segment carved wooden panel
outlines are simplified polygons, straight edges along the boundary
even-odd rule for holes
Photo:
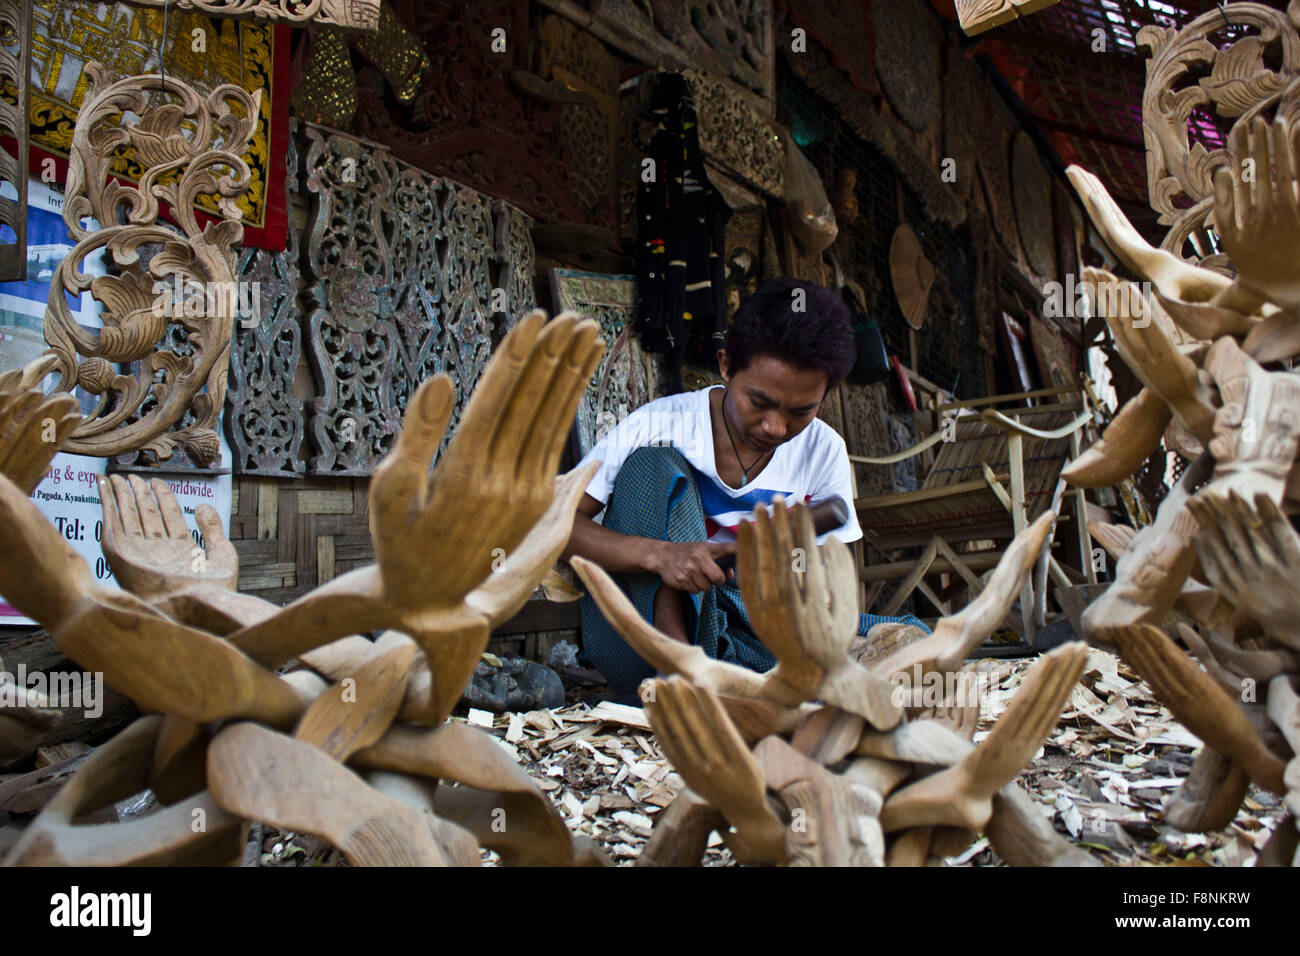
[[[691,89],[699,121],[700,148],[705,157],[717,163],[742,181],[776,198],[783,197],[785,150],[773,126],[749,102],[720,82],[693,70],[682,72]]]
[[[31,0],[0,0],[0,85],[16,87],[17,93],[16,104],[0,98],[0,138],[13,138],[16,144],[14,152],[10,153],[0,144],[0,183],[12,184],[17,196],[13,199],[0,196],[0,281],[20,281],[26,278],[26,236],[28,177],[28,93],[31,51],[30,36]]]
[[[284,22],[294,26],[317,25],[353,30],[374,31],[378,24],[380,0],[125,0],[132,5],[162,9],[169,5],[175,9],[198,11],[213,16],[224,16]]]
[[[397,158],[510,202],[542,222],[587,222],[572,181],[567,147],[557,121],[557,110],[551,104],[522,96],[509,85],[510,72],[528,69],[529,25],[527,0],[486,0],[469,4],[446,0],[426,0],[413,8],[409,25],[436,67],[424,71],[409,104],[386,92],[369,71],[362,71],[354,130],[366,138],[387,145]]]
[[[496,249],[492,202],[474,191],[397,162],[383,147],[306,125],[305,185],[312,198],[305,263],[310,283],[307,354],[318,381],[319,397],[313,400],[309,434],[315,452],[308,472],[339,475],[369,475],[390,447],[409,396],[425,377],[446,371],[455,381],[457,402],[450,427],[454,429],[461,407],[486,363],[492,347],[492,274]],[[514,248],[520,249],[522,221],[516,224]],[[515,295],[523,301],[522,276],[515,281]]]
[[[619,64],[602,42],[558,15],[549,15],[542,20],[538,29],[538,73],[572,91],[587,95],[589,103],[573,103],[557,106],[557,127],[566,142],[575,197],[588,221],[611,225],[614,220],[614,187],[619,129]]]
[[[1151,49],[1143,98],[1143,125],[1146,144],[1149,198],[1161,224],[1171,226],[1161,248],[1202,260],[1214,252],[1204,230],[1214,205],[1212,182],[1215,169],[1229,161],[1225,144],[1228,127],[1274,109],[1294,126],[1300,122],[1300,36],[1297,23],[1283,11],[1257,3],[1231,3],[1224,14],[1214,8],[1178,30],[1148,24],[1137,33],[1137,44]],[[1231,38],[1223,39],[1224,16],[1234,25]],[[1206,127],[1217,127],[1219,135],[1206,134]]]
[[[248,187],[250,172],[240,156],[248,146],[260,98],[230,85],[204,97],[173,77],[147,75],[111,82],[106,70],[95,62],[85,67],[90,84],[74,131],[63,216],[76,245],[52,276],[44,332],[49,349],[41,361],[58,376],[56,389],[70,391],[76,384],[102,399],[63,448],[74,453],[108,457],[129,452],[146,452],[166,460],[178,446],[200,467],[213,463],[220,452],[215,425],[223,404],[236,297],[234,245],[243,237],[236,202]],[[66,304],[88,290],[104,305],[102,330],[84,330]],[[120,146],[134,145],[145,188],[114,180],[111,169]],[[194,211],[195,198],[214,193],[224,221],[199,227]],[[88,254],[107,249],[115,275],[95,277],[79,270]],[[159,220],[160,201],[169,204],[175,227]],[[154,289],[158,281],[177,291],[161,297]],[[100,229],[86,229],[81,222],[88,218],[100,223]],[[162,247],[158,254],[141,256],[142,249]],[[117,364],[134,364],[129,373],[118,372]],[[189,414],[179,431],[167,431]]]
[[[289,228],[286,249],[280,252],[248,248],[240,253],[238,271],[241,281],[249,283],[258,300],[257,314],[237,322],[231,356],[225,427],[232,453],[234,471],[242,474],[285,476],[302,474],[305,468],[301,447],[304,434],[304,402],[294,393],[294,379],[302,354],[301,328],[302,314],[298,301],[300,242],[297,228]],[[298,154],[293,137],[289,143],[287,194],[297,194]]]
[[[598,321],[607,349],[579,406],[577,419],[580,453],[585,455],[602,434],[631,412],[656,396],[664,357],[643,351],[634,327],[636,312],[636,282],[634,276],[615,276],[556,269],[551,271],[551,286],[556,312],[571,310]]]
[[[1055,4],[1059,0],[956,0],[955,6],[961,28],[966,35],[975,36],[1020,17],[1026,16]]]
[[[33,0],[31,41],[32,53],[29,118],[32,150],[60,159],[68,156],[79,111],[88,101],[84,66],[93,60],[105,65],[113,79],[162,73],[185,84],[203,98],[227,82],[243,88],[250,96],[260,91],[259,112],[241,157],[250,169],[249,184],[235,202],[242,212],[243,244],[282,249],[285,224],[282,165],[287,138],[289,66],[287,50],[277,50],[275,25],[253,20],[213,20],[200,12],[172,9],[165,19],[161,11],[110,3],[88,3],[65,0]],[[137,154],[134,143],[127,143],[113,156],[112,173],[122,181],[139,183],[149,167]],[[203,214],[221,219],[215,195],[199,192],[195,200]],[[203,44],[194,43],[194,30],[202,30]]]
[[[716,0],[712,2],[686,4],[676,0],[606,0],[592,5],[594,19],[615,32],[663,54],[654,65],[668,68],[689,62],[711,75],[726,77],[765,98],[771,98],[772,42],[770,35],[772,19],[771,0]]]
[[[881,86],[890,105],[905,124],[916,131],[925,131],[938,118],[939,78],[938,48],[928,5],[924,0],[873,0],[871,11],[876,33],[876,66]]]
[[[534,309],[536,305],[533,281],[535,251],[532,235],[532,220],[526,214],[500,199],[494,202],[494,239],[496,279],[494,289],[504,289],[506,308],[504,315],[498,314],[495,318],[499,332],[503,334],[517,323],[521,317]]]
[[[1021,129],[1014,138],[1012,146],[1012,181],[1014,185],[1014,209],[1021,242],[1029,265],[1039,277],[1056,280],[1055,235],[1052,208],[1052,180],[1035,145],[1027,132]]]

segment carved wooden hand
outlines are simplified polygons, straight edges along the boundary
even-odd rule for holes
[[[722,812],[755,856],[774,863],[784,861],[784,830],[780,821],[767,805],[764,779],[746,744],[716,698],[709,691],[697,688],[680,676],[654,681],[654,693],[645,705],[661,747],[689,787]]]
[[[1300,247],[1300,199],[1297,194],[1300,160],[1288,121],[1281,115],[1271,125],[1262,118],[1235,123],[1228,140],[1229,165],[1214,171],[1215,227],[1236,269],[1239,285],[1294,312],[1300,308],[1300,265],[1294,251]],[[1247,162],[1253,169],[1253,177],[1244,176]]]
[[[1079,166],[1069,166],[1066,172],[1094,225],[1124,263],[1137,274],[1149,280],[1166,296],[1190,302],[1208,301],[1230,286],[1230,280],[1210,270],[1189,264],[1170,252],[1152,247],[1131,223],[1097,177]]]
[[[227,727],[213,740],[208,752],[209,789],[220,807],[243,818],[260,820],[285,829],[314,834],[338,847],[354,866],[471,866],[479,864],[479,848],[473,836],[460,827],[385,796],[317,748],[254,724],[242,723]]]
[[[1254,508],[1233,490],[1226,497],[1205,492],[1187,502],[1201,529],[1194,539],[1202,567],[1211,584],[1240,611],[1258,620],[1270,637],[1296,651],[1300,651],[1300,595],[1294,586],[1296,569],[1300,567],[1300,538],[1272,499],[1265,493],[1256,494]]]
[[[1266,747],[1259,734],[1237,702],[1159,629],[1148,624],[1137,624],[1120,630],[1119,639],[1122,655],[1149,683],[1177,719],[1209,745],[1237,760],[1257,784],[1276,793],[1283,793],[1283,762]]]
[[[940,825],[979,830],[990,818],[993,794],[1010,781],[1032,758],[1059,719],[1062,706],[1082,673],[1088,654],[1084,643],[1073,641],[1042,657],[1029,671],[1021,687],[987,739],[956,765],[916,782],[890,796],[882,811],[881,824],[886,833],[914,826]]]
[[[121,586],[149,602],[200,584],[213,584],[234,591],[238,574],[238,558],[234,547],[227,538],[216,510],[206,503],[195,509],[195,518],[205,542],[201,548],[191,535],[177,501],[165,482],[155,477],[147,482],[135,475],[116,475],[99,477],[98,486],[103,514],[101,545],[107,561]]]
[[[808,507],[801,503],[789,513],[780,495],[774,500],[770,516],[766,507],[756,509],[751,522],[743,522],[738,533],[737,569],[746,605],[756,636],[777,655],[778,663],[768,682],[790,688],[807,700],[822,700],[862,717],[879,729],[888,729],[902,720],[902,708],[893,701],[893,687],[850,658],[848,650],[857,632],[856,576],[849,548],[833,537],[818,546]]]
[[[570,562],[603,615],[636,652],[660,672],[666,674],[680,674],[696,686],[716,693],[741,698],[757,698],[765,688],[764,677],[746,668],[709,658],[701,648],[674,640],[645,621],[619,586],[603,569],[584,558],[574,557]],[[802,699],[787,692],[785,703],[796,706]]]
[[[407,620],[418,621],[421,615],[458,609],[469,593],[493,574],[493,563],[508,556],[549,508],[555,491],[554,475],[577,404],[603,351],[596,323],[565,312],[544,325],[544,314],[536,311],[523,319],[506,337],[484,371],[445,454],[431,478],[428,469],[449,422],[453,401],[452,380],[442,374],[424,382],[412,398],[395,448],[376,471],[370,486],[370,526],[385,599]]]
[[[6,476],[28,495],[46,474],[61,444],[81,421],[80,409],[74,395],[58,393],[47,398],[39,386],[43,364],[38,360],[24,369],[15,369],[0,375],[0,473]]]

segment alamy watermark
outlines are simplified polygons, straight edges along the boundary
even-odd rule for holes
[[[40,707],[81,709],[88,720],[102,716],[104,700],[104,681],[102,672],[89,673],[80,671],[68,672],[36,672],[29,674],[25,664],[19,663],[16,673],[0,669],[0,707]]]
[[[261,287],[258,281],[202,282],[175,274],[172,283],[162,280],[155,281],[152,290],[155,297],[152,306],[152,314],[157,317],[167,316],[174,319],[216,316],[220,314],[229,314],[240,320],[240,327],[247,329],[256,328],[260,323]]]
[[[1155,293],[1150,282],[1138,284],[1124,281],[1099,284],[1087,281],[1077,281],[1074,273],[1066,273],[1065,282],[1050,281],[1043,286],[1043,314],[1050,318],[1090,318],[1096,315],[1107,317],[1132,316],[1134,328],[1145,328],[1150,322],[1150,312],[1142,300],[1150,301]]]
[[[897,707],[920,708],[973,708],[978,709],[989,689],[989,677],[986,673],[969,671],[941,672],[933,670],[923,673],[921,663],[913,665],[912,672],[901,671],[892,675],[890,682],[894,685],[891,691],[891,702]]]

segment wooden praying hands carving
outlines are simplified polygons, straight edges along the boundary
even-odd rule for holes
[[[553,804],[485,735],[441,726],[460,694],[493,626],[517,611],[561,553],[591,469],[556,478],[557,465],[578,400],[603,349],[596,324],[567,313],[550,322],[534,312],[511,331],[487,368],[443,459],[428,473],[451,412],[451,382],[443,375],[425,382],[410,403],[403,433],[371,484],[371,527],[378,563],[335,580],[284,609],[236,592],[237,558],[214,512],[199,511],[207,548],[196,548],[168,486],[114,475],[100,483],[105,529],[103,548],[125,591],[107,591],[25,495],[57,449],[22,446],[0,461],[0,544],[14,560],[0,564],[0,594],[50,628],[60,650],[160,717],[147,717],[97,754],[37,821],[9,861],[47,863],[193,862],[239,855],[245,819],[258,819],[318,835],[337,844],[354,864],[478,865],[480,845],[493,845],[509,863],[605,863],[592,845],[572,838]],[[74,421],[62,398],[42,403],[24,380],[0,378],[0,428],[21,438],[30,432],[33,414],[57,415],[56,436]],[[74,817],[147,786],[171,807],[125,825],[72,826]],[[209,810],[221,824],[215,836],[188,835],[180,824],[193,807]],[[463,784],[419,806],[409,801],[439,777]],[[508,837],[485,824],[495,807],[508,807],[512,822]],[[278,677],[274,669],[297,655],[312,669]],[[504,548],[509,575],[492,572],[493,554]],[[374,643],[352,633],[397,626]],[[368,779],[344,765],[367,768]]]

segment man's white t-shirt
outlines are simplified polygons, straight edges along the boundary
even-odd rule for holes
[[[644,404],[603,436],[584,458],[582,464],[601,462],[585,493],[606,504],[619,472],[628,456],[638,448],[664,444],[676,448],[691,466],[705,514],[706,535],[711,542],[734,542],[740,521],[750,517],[755,507],[783,494],[788,506],[803,500],[814,506],[838,495],[846,504],[850,517],[844,526],[830,533],[847,544],[863,536],[853,506],[851,470],[844,439],[822,420],[815,419],[793,439],[778,446],[766,466],[741,489],[731,488],[718,477],[714,453],[709,395],[716,386],[665,397]]]

